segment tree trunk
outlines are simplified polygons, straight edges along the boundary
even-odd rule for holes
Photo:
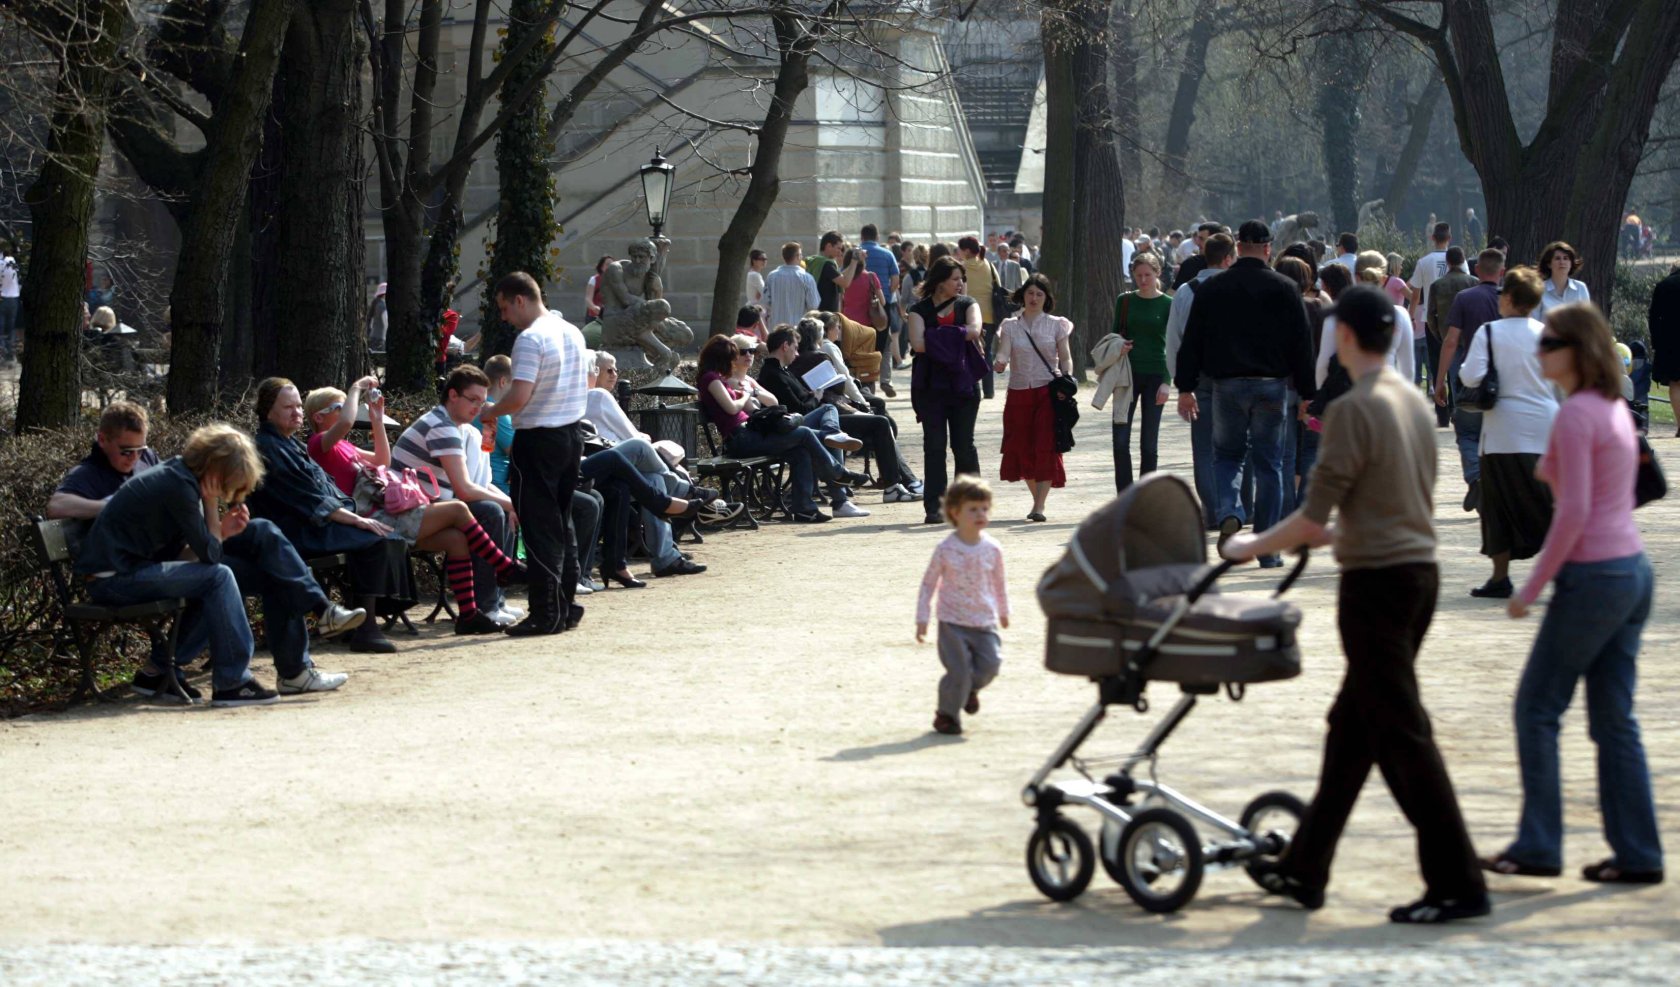
[[[1059,292],[1072,288],[1072,274],[1077,268],[1075,254],[1076,222],[1079,184],[1075,181],[1077,121],[1074,108],[1077,98],[1074,73],[1074,37],[1067,10],[1070,0],[1049,0],[1040,12],[1046,89],[1046,135],[1044,153],[1043,223],[1037,266]]]
[[[33,234],[21,305],[30,318],[16,409],[16,431],[71,425],[79,420],[81,397],[79,370],[84,267],[94,203],[94,179],[99,167],[106,103],[124,6],[120,0],[78,0],[61,58],[46,153],[40,173],[28,192]]]
[[[383,225],[385,235],[387,295],[386,386],[407,393],[429,391],[435,372],[435,329],[440,322],[423,318],[422,266],[425,258],[424,229],[427,213],[423,197],[431,176],[430,146],[443,6],[441,0],[426,0],[421,6],[414,51],[411,101],[408,110],[408,139],[404,142],[399,135],[400,108],[408,37],[404,29],[405,4],[399,0],[387,3],[385,29],[376,63],[379,74],[375,123],[386,154],[379,167]]]
[[[547,112],[541,100],[531,100],[503,126],[495,141],[500,194],[498,214],[487,261],[488,277],[483,295],[481,356],[510,353],[516,332],[498,316],[493,288],[502,276],[521,270],[531,275],[546,294],[552,286],[554,271],[552,243],[560,231],[554,216],[556,193],[549,163],[554,147],[547,128]],[[506,53],[521,44],[540,18],[542,4],[537,0],[511,0],[502,51]],[[533,55],[507,77],[500,94],[504,104],[518,98],[519,91],[534,77],[547,71],[545,56],[553,43],[544,41]]]
[[[1071,346],[1075,369],[1082,374],[1092,342],[1108,331],[1106,316],[1123,287],[1125,275],[1116,259],[1125,230],[1125,196],[1123,179],[1110,113],[1108,74],[1115,37],[1106,0],[1082,0],[1073,10],[1079,29],[1073,69],[1080,110],[1075,140],[1077,186],[1088,191],[1077,205],[1076,242],[1080,250],[1077,284],[1069,283],[1069,295],[1083,295],[1077,307]]]
[[[252,243],[249,209],[244,207],[240,213],[230,254],[225,293],[227,309],[220,356],[219,401],[224,405],[235,403],[251,384],[254,361],[254,343],[251,300],[253,272],[251,263]]]
[[[279,118],[282,140],[276,231],[278,258],[275,291],[280,300],[278,372],[305,389],[326,385],[342,387],[365,369],[366,351],[361,334],[365,304],[364,173],[364,105],[361,79],[367,51],[354,0],[300,0],[288,32],[280,80],[283,91]]]
[[[1444,91],[1444,85],[1438,75],[1433,75],[1427,82],[1421,95],[1411,109],[1408,134],[1385,195],[1385,209],[1398,227],[1401,223],[1401,212],[1406,204],[1417,170],[1427,146],[1433,119]]]
[[[1155,215],[1144,191],[1142,156],[1140,146],[1142,139],[1138,95],[1140,90],[1138,75],[1140,60],[1134,34],[1135,13],[1132,0],[1115,0],[1110,15],[1111,29],[1113,33],[1110,89],[1119,164],[1122,177],[1134,200],[1141,208],[1135,210],[1141,215]]]
[[[245,23],[235,77],[217,108],[190,210],[182,230],[182,244],[171,294],[172,348],[167,394],[171,414],[209,410],[216,405],[220,383],[221,340],[226,310],[226,289],[234,238],[247,196],[248,182],[272,92],[272,85],[293,0],[256,0]]]
[[[279,202],[282,138],[279,120],[284,114],[285,91],[278,78],[273,82],[270,113],[266,116],[261,150],[249,184],[247,199],[247,222],[250,229],[250,253],[243,261],[249,265],[249,301],[252,343],[251,374],[255,380],[280,374],[281,326],[285,317],[281,310],[278,290],[279,242],[277,231]]]
[[[733,326],[744,291],[745,276],[750,250],[779,194],[779,163],[798,97],[809,85],[808,67],[814,40],[798,17],[786,13],[772,16],[780,60],[772,98],[758,135],[748,186],[718,243],[719,263],[714,282],[709,327]]]
[[[1357,231],[1360,206],[1360,165],[1358,141],[1362,117],[1360,105],[1370,66],[1368,47],[1359,33],[1329,35],[1321,44],[1323,77],[1318,86],[1316,112],[1322,128],[1322,158],[1330,201],[1332,234]]]
[[[1188,207],[1189,191],[1188,158],[1189,140],[1201,83],[1206,73],[1207,51],[1216,32],[1216,23],[1219,12],[1212,0],[1205,0],[1196,6],[1182,61],[1163,151],[1163,185],[1161,191],[1161,204],[1172,206],[1172,215],[1180,215]]]

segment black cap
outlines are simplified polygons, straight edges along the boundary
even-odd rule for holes
[[[1380,325],[1393,325],[1395,321],[1395,306],[1391,298],[1382,290],[1372,285],[1361,284],[1351,286],[1340,293],[1336,303],[1330,313],[1357,333],[1375,331]]]
[[[1271,242],[1272,238],[1269,227],[1264,223],[1257,220],[1250,220],[1242,223],[1238,230],[1237,239],[1238,243],[1262,244]]]

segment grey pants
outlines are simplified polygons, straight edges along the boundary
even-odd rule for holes
[[[938,692],[938,712],[959,721],[969,694],[979,692],[997,676],[1001,664],[1000,639],[996,630],[938,622],[938,654],[946,671],[940,680]]]

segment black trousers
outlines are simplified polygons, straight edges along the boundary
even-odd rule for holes
[[[1284,861],[1284,870],[1309,886],[1323,888],[1328,882],[1331,862],[1344,826],[1374,763],[1403,812],[1416,831],[1419,862],[1429,896],[1439,898],[1473,897],[1485,893],[1485,885],[1444,763],[1433,738],[1429,719],[1421,704],[1415,671],[1416,654],[1433,618],[1440,576],[1435,564],[1409,564],[1343,572],[1339,590],[1338,623],[1347,662],[1346,678],[1331,710],[1319,787]]]
[[[941,500],[948,484],[946,465],[947,443],[954,457],[956,473],[978,475],[980,470],[978,453],[973,439],[980,399],[978,395],[962,398],[941,395],[924,397],[915,402],[923,429],[924,477],[923,497],[926,514],[941,514]]]
[[[914,479],[913,474],[907,480],[903,469],[901,455],[890,419],[882,415],[843,413],[838,416],[842,430],[863,441],[874,455],[879,466],[878,475],[893,483],[908,482]]]
[[[579,428],[575,423],[562,427],[517,429],[510,452],[509,477],[515,509],[520,519],[530,572],[530,600],[533,614],[568,615],[581,569],[571,522],[571,501],[578,482],[581,447]]]

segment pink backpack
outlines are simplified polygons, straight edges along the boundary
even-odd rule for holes
[[[424,466],[420,468],[431,481],[432,491],[427,492],[418,472],[412,468],[405,468],[400,471],[383,466],[364,467],[364,475],[373,484],[377,497],[382,497],[382,507],[387,514],[396,515],[418,508],[424,508],[441,496],[441,489],[431,468]]]

